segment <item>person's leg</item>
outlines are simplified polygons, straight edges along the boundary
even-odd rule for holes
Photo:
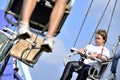
[[[22,20],[20,22],[18,26],[19,30],[18,28],[18,35],[25,37],[30,37],[29,24],[30,18],[33,11],[36,5],[36,0],[24,0],[23,2],[22,9],[22,13],[21,11],[22,16]]]
[[[28,23],[29,25],[30,18],[33,11],[36,5],[36,1],[38,0],[24,0],[22,10],[22,21]]]
[[[113,60],[111,68],[111,71],[114,75],[116,72],[116,71],[118,63],[120,56],[120,52],[116,54],[115,53]]]
[[[79,71],[78,72],[78,76],[76,80],[86,80],[88,76],[88,71],[90,67],[89,65],[84,65],[82,69]]]
[[[56,0],[55,5],[51,14],[50,21],[49,29],[48,30],[48,34],[46,35],[54,37],[54,35],[62,18],[63,16],[66,4],[66,0]]]
[[[118,63],[120,56],[120,51],[118,52],[114,55],[113,60],[110,71],[111,71],[110,77],[109,80],[113,80],[114,79],[115,80],[116,78],[116,71]]]
[[[64,71],[60,79],[61,80],[71,80],[72,76],[72,74],[75,70],[75,69],[79,68],[80,64],[78,61],[71,61],[70,63],[69,61],[65,67]]]
[[[50,18],[50,22],[48,32],[46,36],[46,38],[43,43],[42,46],[42,47],[45,51],[50,52],[52,51],[54,41],[52,40],[54,40],[54,36],[56,31],[63,16],[66,4],[66,0],[56,0],[55,3],[55,5],[51,14]]]

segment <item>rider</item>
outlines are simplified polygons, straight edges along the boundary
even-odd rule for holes
[[[84,55],[84,53],[88,54],[91,56],[89,57],[91,58],[87,59],[88,58],[84,59],[84,62],[78,61],[72,61],[68,62],[66,66],[65,67],[64,71],[60,79],[61,80],[71,80],[72,76],[72,73],[76,70],[74,69],[78,69],[82,64],[82,67],[77,71],[78,75],[77,79],[75,80],[86,80],[86,79],[88,76],[88,71],[91,65],[94,64],[95,61],[94,58],[98,58],[102,60],[103,61],[107,60],[110,56],[109,50],[103,45],[106,43],[107,39],[107,32],[104,30],[98,30],[97,32],[96,30],[95,39],[95,45],[93,45],[91,44],[86,46],[86,48],[79,49],[78,53]],[[99,67],[101,67],[100,65]]]
[[[111,67],[110,71],[111,71],[110,75],[109,80],[116,80],[116,72],[118,63],[120,56],[120,46],[118,46],[116,53],[115,55],[114,53],[114,55]],[[120,36],[119,35],[119,37],[120,37]]]
[[[50,22],[48,32],[45,39],[44,40],[41,46],[42,48],[43,49],[48,52],[51,52],[53,47],[54,41],[54,36],[58,26],[63,16],[66,4],[66,0],[52,0],[55,4],[50,17]],[[31,35],[31,33],[29,29],[29,23],[31,15],[36,5],[37,0],[24,0],[22,10],[22,19],[19,24],[18,27],[19,28],[18,31],[18,36],[22,36],[23,38],[27,38],[28,36],[28,39]]]

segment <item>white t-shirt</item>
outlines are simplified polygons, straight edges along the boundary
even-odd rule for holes
[[[86,53],[87,54],[93,53],[97,53],[105,56],[109,58],[110,58],[110,54],[109,50],[105,47],[98,46],[94,45],[87,45],[85,49],[87,50]],[[96,66],[97,71],[100,71],[102,65],[100,64],[95,60],[89,59],[90,58],[85,58],[84,63],[85,64],[91,65],[92,67],[93,63],[95,68]]]
[[[110,54],[109,50],[105,47],[104,47],[93,45],[89,44],[91,45],[87,45],[85,49],[87,50],[86,54],[93,53],[94,53],[94,52],[105,56],[109,58],[110,58]],[[91,65],[95,63],[96,63],[96,61],[91,59],[87,59],[87,57],[84,61],[85,64],[87,64]]]

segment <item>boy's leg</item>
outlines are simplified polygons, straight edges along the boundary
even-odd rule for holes
[[[24,38],[29,38],[31,33],[29,29],[29,23],[31,15],[36,5],[36,0],[25,0],[23,1],[22,12],[22,19],[19,23],[18,28],[18,36]]]
[[[51,52],[53,47],[54,41],[54,36],[56,31],[63,16],[66,4],[66,0],[56,0],[55,3],[55,5],[51,14],[50,19],[50,23],[49,27],[48,32],[45,39],[44,40],[41,46],[42,48],[43,49],[48,52]]]
[[[73,72],[74,72],[76,68],[77,70],[80,66],[80,62],[78,61],[70,61],[72,62],[68,62],[67,65],[66,65],[62,75],[60,79],[61,80],[71,80]]]

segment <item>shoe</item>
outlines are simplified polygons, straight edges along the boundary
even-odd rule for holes
[[[26,24],[22,22],[20,22],[18,26],[18,37],[23,39],[30,38],[31,33],[29,29],[29,25]]]
[[[116,75],[112,73],[111,72],[110,77],[108,80],[116,80]]]
[[[50,37],[44,39],[42,44],[41,45],[41,49],[42,49],[47,52],[52,52],[53,47],[54,43],[54,42],[53,38],[48,38]]]

